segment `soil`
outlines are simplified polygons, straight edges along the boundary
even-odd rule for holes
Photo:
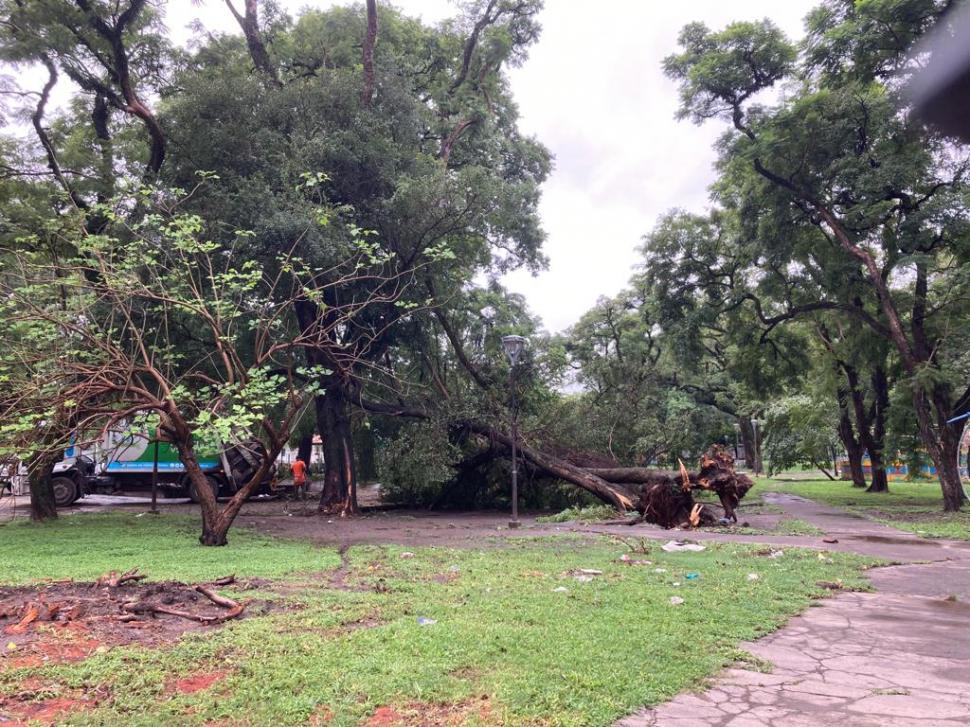
[[[183,694],[190,694],[207,689],[218,682],[226,678],[229,672],[221,670],[206,672],[199,672],[176,680],[168,685],[167,691]]]
[[[485,726],[502,724],[500,720],[493,712],[488,698],[484,696],[478,699],[473,698],[457,703],[436,704],[419,702],[411,702],[402,706],[381,706],[363,723],[361,727],[457,727],[471,723]]]
[[[160,606],[201,616],[223,617],[227,612],[189,586],[178,582],[128,583],[114,587],[67,581],[28,586],[0,587],[0,623],[4,647],[0,661],[0,672],[12,669],[81,660],[115,646],[134,643],[152,646],[170,643],[187,631],[218,628],[218,624],[208,625],[174,615],[145,613],[129,614],[123,606],[133,602]],[[248,604],[246,612],[264,612],[273,606],[271,602]]]

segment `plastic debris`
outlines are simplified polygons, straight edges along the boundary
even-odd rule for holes
[[[776,559],[784,556],[784,550],[772,550],[768,555],[769,558]]]
[[[408,551],[400,553],[400,558],[403,559],[407,559],[414,558],[415,554],[412,552],[406,552]]]
[[[672,596],[669,600],[672,605],[680,605],[684,603],[684,599],[678,596]]]
[[[662,574],[667,572],[667,569],[657,567],[659,568],[655,568],[653,572],[655,573]]]
[[[586,575],[593,576],[602,575],[604,571],[595,569],[578,569],[574,572],[581,575]]]
[[[589,582],[593,580],[593,576],[580,574],[573,577],[578,582]]]
[[[682,552],[686,551],[693,552],[697,552],[704,551],[706,548],[702,545],[685,541],[680,541],[670,540],[662,546],[662,550],[666,552]]]
[[[685,575],[686,580],[695,580],[699,578],[700,577],[700,573],[694,572],[690,572]]]
[[[452,565],[449,567],[449,571],[453,573],[457,573],[460,572],[460,567],[457,565]]]
[[[755,581],[759,580],[759,575],[756,573],[750,573],[746,576],[747,581]]]
[[[419,626],[430,626],[436,624],[437,620],[425,617],[418,617],[417,622]]]
[[[560,586],[553,589],[552,590],[553,592],[558,593],[564,593],[568,592],[569,589],[563,586]]]
[[[680,587],[682,583],[678,582],[673,582],[672,585],[674,587]]]
[[[6,647],[8,651],[13,651],[17,650],[18,647],[16,643],[11,641],[10,643],[9,641]]]

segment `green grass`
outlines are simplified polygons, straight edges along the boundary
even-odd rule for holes
[[[824,480],[816,481],[783,482],[776,480],[763,480],[758,483],[759,490],[782,492],[797,495],[863,515],[898,529],[933,538],[946,538],[970,540],[970,508],[958,513],[943,513],[942,508],[942,498],[939,486],[936,482],[890,482],[888,493],[869,493],[859,488],[853,488],[849,482]]]
[[[92,580],[111,570],[123,571],[137,566],[153,580],[204,581],[227,575],[236,567],[245,569],[247,577],[274,577],[302,571],[331,569],[339,563],[339,557],[332,551],[318,549],[305,542],[280,540],[257,534],[245,528],[235,528],[229,532],[230,545],[226,548],[203,548],[197,544],[201,528],[199,518],[166,514],[158,516],[119,513],[70,515],[40,525],[21,520],[0,525],[0,582],[21,583],[43,579],[63,579]]]
[[[154,577],[187,581],[235,572],[239,578],[277,577],[291,608],[226,624],[225,628],[189,634],[166,648],[116,647],[78,663],[0,672],[0,695],[18,692],[27,676],[44,683],[43,696],[83,692],[107,696],[96,709],[68,714],[65,724],[119,726],[201,725],[213,720],[236,725],[300,725],[326,709],[336,725],[356,725],[379,706],[489,699],[492,725],[606,725],[643,705],[659,703],[691,687],[740,656],[737,643],[770,632],[825,592],[816,582],[842,580],[849,589],[865,587],[859,571],[869,561],[853,556],[786,549],[783,558],[767,558],[765,548],[713,543],[704,552],[667,554],[654,547],[644,556],[653,564],[632,566],[616,561],[624,549],[610,540],[569,537],[512,540],[504,547],[479,550],[413,549],[414,558],[401,558],[402,547],[361,546],[348,551],[347,590],[333,589],[318,571],[339,562],[334,550],[232,531],[228,548],[202,549],[187,522],[168,517],[150,521],[122,515],[68,517],[52,526],[10,525],[0,528],[0,581],[19,582],[40,577],[88,579],[105,571],[140,566]],[[207,690],[188,695],[172,694],[164,686],[173,676],[214,669],[227,669],[230,675]],[[603,570],[589,582],[578,582],[568,571],[581,567]],[[418,617],[435,619],[435,625],[419,626]],[[366,617],[369,628],[349,627]],[[672,595],[685,599],[683,605],[671,605]],[[379,578],[389,591],[374,590]]]
[[[816,536],[825,535],[824,531],[808,522],[795,518],[784,517],[780,519],[775,528],[775,534],[797,536]]]

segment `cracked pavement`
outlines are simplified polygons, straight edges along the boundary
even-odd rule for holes
[[[870,593],[846,593],[818,602],[773,634],[740,647],[773,665],[769,674],[734,667],[711,679],[707,691],[683,694],[656,708],[644,710],[617,722],[614,727],[963,727],[970,724],[970,543],[923,539],[795,496],[777,495],[765,497],[794,517],[813,523],[840,542],[826,547],[878,556],[901,565],[875,569],[868,574],[877,591]]]

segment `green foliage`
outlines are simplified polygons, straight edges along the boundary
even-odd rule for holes
[[[382,497],[387,501],[421,506],[433,504],[441,493],[443,486],[454,477],[453,466],[459,458],[459,450],[450,443],[447,429],[429,424],[419,424],[400,430],[395,437],[379,448],[378,474],[382,487]]]
[[[584,507],[571,507],[553,515],[539,517],[536,521],[546,523],[564,523],[573,521],[587,523],[615,519],[621,516],[613,507],[603,504]]]
[[[767,423],[764,441],[765,457],[770,474],[800,466],[831,467],[833,454],[839,445],[837,434],[838,411],[832,398],[814,398],[804,393],[773,400],[767,408]]]

